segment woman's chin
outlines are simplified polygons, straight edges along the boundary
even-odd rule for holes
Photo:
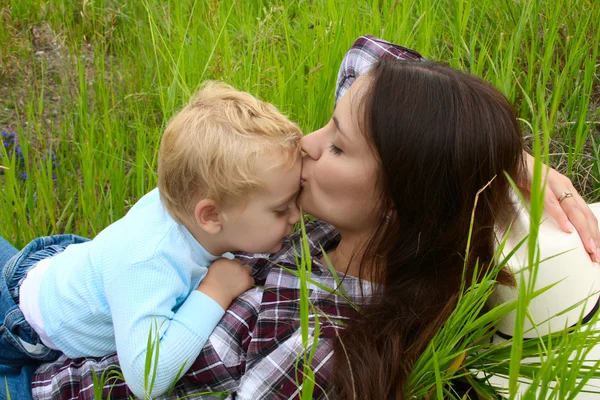
[[[313,215],[314,210],[313,203],[311,200],[310,193],[305,187],[300,193],[297,200],[297,203],[304,213],[307,213]]]
[[[300,193],[297,202],[298,206],[302,209],[303,213],[308,214],[316,218],[325,222],[328,222],[331,217],[331,213],[326,211],[326,209],[319,202],[314,200],[311,192],[305,187]]]

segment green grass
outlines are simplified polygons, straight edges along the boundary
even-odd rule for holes
[[[15,155],[14,146],[0,146],[0,164],[8,168],[0,179],[0,235],[19,246],[38,236],[68,232],[91,237],[125,214],[134,202],[156,185],[157,148],[164,125],[204,79],[220,79],[275,104],[308,132],[322,126],[331,116],[336,74],[343,55],[357,36],[367,33],[419,50],[423,55],[481,76],[503,91],[516,106],[534,155],[566,173],[589,202],[600,201],[600,81],[598,74],[600,39],[600,5],[592,0],[522,0],[314,1],[244,1],[104,0],[78,1],[56,0],[6,0],[0,7],[0,128],[17,133],[23,153],[23,163]],[[484,333],[507,309],[495,309],[477,319],[474,314],[483,307],[493,280],[485,281],[466,292],[455,314],[429,348],[411,379],[414,394],[452,397],[450,381],[462,378],[483,392],[487,389],[467,372],[486,354],[486,360],[512,360],[486,369],[506,372],[514,389],[520,375],[534,376],[534,389],[564,376],[560,391],[544,392],[545,398],[568,398],[564,391],[577,388],[564,355],[583,348],[598,335],[558,333],[545,341],[521,341],[522,331],[516,330],[513,346],[488,350],[474,346],[474,338]],[[532,198],[532,234],[535,239],[541,212],[541,168],[537,165]],[[548,355],[538,368],[520,366],[521,358],[542,348]],[[530,296],[523,284],[520,301],[511,305],[523,321]],[[533,269],[538,263],[534,241],[530,241],[530,263]],[[302,303],[302,313],[308,315],[312,305]],[[310,274],[310,265],[305,263],[301,274]],[[47,151],[56,153],[55,167]],[[452,362],[465,356],[459,368]]]
[[[589,201],[600,200],[600,161],[592,143],[598,143],[600,124],[598,65],[600,7],[592,1],[476,1],[444,0],[351,2],[319,1],[315,2],[199,1],[37,1],[11,0],[2,7],[0,42],[0,127],[18,133],[25,156],[25,167],[15,166],[10,154],[2,153],[2,164],[10,168],[3,179],[0,214],[0,233],[20,246],[39,235],[70,231],[89,237],[120,217],[140,197],[156,184],[156,151],[164,124],[204,79],[221,79],[278,105],[307,132],[322,126],[331,115],[336,72],[343,55],[357,35],[370,33],[419,50],[423,54],[477,74],[499,87],[518,107],[528,137],[540,136],[543,152],[576,182]],[[51,164],[44,158],[46,148],[55,152],[61,167],[55,168],[56,180],[52,180]],[[25,182],[18,177],[25,171],[29,177]]]

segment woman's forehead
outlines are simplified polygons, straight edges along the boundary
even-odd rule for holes
[[[338,130],[344,137],[350,140],[356,140],[360,138],[364,139],[365,135],[361,132],[363,115],[362,111],[364,106],[364,97],[368,91],[371,80],[363,75],[356,80],[350,88],[339,101],[334,111],[332,119]]]

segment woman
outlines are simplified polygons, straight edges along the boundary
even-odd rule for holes
[[[334,118],[322,129],[302,139],[306,156],[303,173],[303,191],[298,201],[304,210],[322,219],[307,226],[313,263],[313,280],[334,288],[336,279],[329,271],[319,250],[322,245],[334,265],[346,276],[342,283],[348,298],[369,312],[359,315],[343,297],[332,295],[316,286],[310,288],[310,301],[328,318],[320,318],[320,334],[312,364],[316,382],[315,398],[331,390],[342,399],[356,394],[357,398],[402,398],[407,371],[452,309],[461,277],[471,212],[477,192],[492,181],[480,195],[475,219],[476,237],[466,258],[471,272],[476,259],[489,266],[493,249],[493,223],[511,213],[505,170],[514,177],[521,177],[522,157],[521,141],[516,121],[506,100],[487,84],[465,74],[427,63],[378,63],[372,73],[353,81],[372,66],[373,58],[386,58],[381,52],[399,59],[421,59],[418,54],[370,37],[359,38],[343,64]],[[278,267],[261,258],[242,256],[256,268],[255,278],[264,280],[264,286],[245,293],[233,305],[176,391],[178,397],[198,390],[235,391],[239,399],[296,397],[303,377],[297,372],[299,355],[303,353],[298,317],[298,280],[292,270]],[[41,368],[34,379],[34,397],[41,398],[93,397],[91,370],[101,371],[117,360],[113,357],[101,360],[61,360]],[[558,203],[556,192],[575,192],[563,177],[552,176],[550,185],[556,207],[562,207],[585,239],[598,237],[597,227],[580,203]],[[293,247],[289,244],[270,260],[291,269],[295,264]],[[127,395],[126,389],[121,382],[112,391],[113,399]],[[591,241],[585,249],[594,254]],[[354,380],[348,380],[350,364]],[[343,320],[348,327],[340,331]],[[406,369],[395,368],[402,362]]]

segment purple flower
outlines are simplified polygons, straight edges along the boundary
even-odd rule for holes
[[[52,161],[56,160],[57,156],[56,156],[55,152],[49,149],[47,149],[46,152],[47,156],[50,156],[52,160]],[[46,157],[45,157],[46,159],[48,158]]]
[[[16,133],[7,133],[6,131],[2,130],[1,133],[1,137],[3,141],[4,146],[7,147],[15,143],[16,139]]]
[[[15,152],[17,160],[21,163],[25,162],[24,161],[24,154],[20,145],[16,145],[15,148]]]
[[[0,140],[2,143],[8,154],[14,154],[16,162],[15,169],[16,169],[15,174],[20,177],[21,180],[28,180],[28,173],[25,171],[26,167],[25,156],[22,148],[20,145],[18,135],[14,132],[10,133],[0,128]],[[55,170],[61,165],[55,152],[50,148],[45,150],[44,160],[51,163],[51,175],[53,180],[58,179]],[[0,169],[0,175],[4,175],[5,171]],[[0,159],[2,158],[0,154]]]
[[[28,175],[25,171],[25,159],[23,151],[19,143],[19,138],[15,132],[10,133],[0,128],[0,133],[2,144],[6,150],[8,154],[14,154],[16,161],[16,169],[15,174],[19,176],[23,180],[28,179]],[[4,175],[6,171],[0,170],[0,175]]]
[[[7,148],[15,144],[16,140],[16,134],[14,133],[8,133],[2,129],[1,133],[1,137],[4,147]]]

